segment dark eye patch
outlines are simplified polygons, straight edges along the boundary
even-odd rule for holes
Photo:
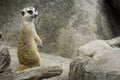
[[[29,14],[32,14],[33,12],[34,11],[31,10],[27,11]]]
[[[25,13],[25,12],[23,10],[21,13],[23,17]]]

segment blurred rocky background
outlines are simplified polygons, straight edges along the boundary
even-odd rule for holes
[[[92,41],[98,39],[109,39],[116,36],[119,32],[118,31],[119,26],[115,28],[110,21],[107,11],[106,2],[103,0],[23,0],[1,0],[0,3],[1,7],[0,5],[0,31],[2,31],[4,35],[5,41],[8,45],[13,46],[17,46],[17,42],[21,18],[21,11],[24,7],[29,6],[34,6],[39,11],[39,15],[36,20],[35,22],[36,24],[36,28],[39,35],[42,39],[43,41],[44,49],[41,51],[48,53],[54,53],[61,56],[66,57],[72,57],[76,56],[76,52],[78,47],[90,41]]]
[[[112,64],[117,65],[118,62],[119,65],[119,60],[120,54],[119,56],[120,39],[119,35],[120,35],[120,4],[120,0],[0,0],[0,32],[2,32],[3,33],[4,41],[9,48],[10,53],[12,57],[12,66],[11,66],[14,70],[14,64],[17,65],[16,56],[16,51],[18,36],[21,18],[21,11],[24,7],[29,6],[34,6],[39,12],[39,16],[36,18],[35,23],[38,35],[40,36],[43,41],[44,48],[39,50],[44,53],[42,54],[41,54],[43,58],[43,63],[45,66],[48,65],[58,65],[63,67],[63,72],[62,77],[53,78],[50,80],[66,80],[68,79],[69,65],[70,64],[70,69],[69,78],[71,80],[119,80],[120,78],[117,73],[119,73],[119,66],[111,66]],[[60,56],[56,59],[55,56]],[[106,65],[110,67],[107,69]],[[93,71],[94,68],[97,72]],[[52,58],[54,59],[50,60],[48,60]],[[117,69],[112,69],[115,67]],[[115,55],[112,53],[116,53]],[[115,57],[117,58],[117,61],[116,60]],[[71,65],[70,63],[71,61],[72,61]],[[115,63],[113,62],[115,61],[117,62]],[[72,59],[74,58],[75,60]],[[109,60],[111,59],[112,61]],[[108,75],[107,77],[105,76]]]

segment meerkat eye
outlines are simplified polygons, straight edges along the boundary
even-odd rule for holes
[[[33,12],[34,11],[31,10],[27,11],[29,14],[32,14]]]

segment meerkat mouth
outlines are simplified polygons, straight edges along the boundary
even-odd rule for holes
[[[39,15],[33,15],[35,16],[31,16],[31,18],[35,18]]]

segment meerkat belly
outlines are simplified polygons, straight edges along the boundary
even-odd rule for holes
[[[33,38],[31,38],[27,36],[27,38],[24,34],[22,39],[22,36],[20,40],[19,39],[18,53],[18,58],[20,63],[25,65],[29,65],[38,64],[40,59],[40,56],[38,52],[37,51],[37,46]]]

